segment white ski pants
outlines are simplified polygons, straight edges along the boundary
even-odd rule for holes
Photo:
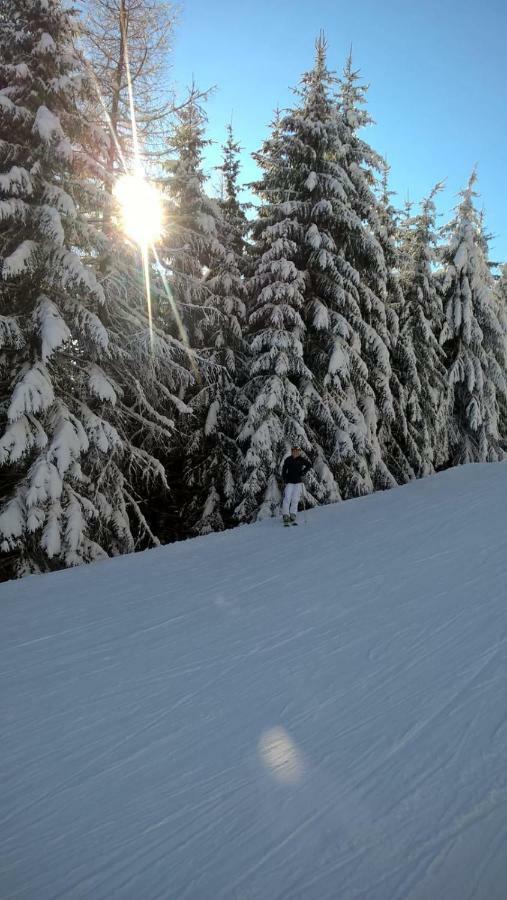
[[[296,516],[298,511],[298,506],[302,491],[303,485],[302,483],[295,484],[287,483],[284,491],[282,507],[282,515],[292,515]]]

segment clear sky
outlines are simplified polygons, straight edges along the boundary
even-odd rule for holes
[[[395,201],[401,205],[408,194],[417,202],[438,180],[447,179],[439,205],[445,221],[454,205],[457,192],[463,187],[474,164],[478,163],[479,187],[488,229],[496,236],[491,244],[492,258],[507,259],[507,0],[288,0],[183,0],[176,36],[173,77],[181,90],[194,78],[200,87],[218,86],[208,105],[210,138],[220,143],[232,114],[235,132],[243,147],[243,180],[255,179],[256,168],[249,154],[263,143],[275,106],[285,107],[293,103],[290,88],[296,84],[301,73],[312,66],[314,40],[321,27],[326,32],[330,68],[340,69],[351,44],[355,66],[360,69],[364,81],[370,84],[369,111],[377,123],[364,135],[374,148],[385,156],[391,166],[392,187],[399,194]],[[207,161],[210,168],[217,160],[218,148],[212,148]]]

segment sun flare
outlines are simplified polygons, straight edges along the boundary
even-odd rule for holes
[[[163,211],[160,193],[155,186],[151,184],[141,175],[134,175],[128,174],[120,177],[116,183],[115,194],[120,205],[123,229],[130,238],[140,246],[145,248],[156,243],[161,234],[163,223]]]

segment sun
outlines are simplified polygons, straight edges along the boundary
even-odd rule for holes
[[[128,174],[120,177],[116,184],[114,193],[120,205],[123,229],[128,236],[137,244],[145,248],[156,243],[160,237],[163,225],[163,209],[161,196],[156,187],[148,182],[142,174]]]

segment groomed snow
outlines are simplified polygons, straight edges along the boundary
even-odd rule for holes
[[[298,529],[283,529],[276,520],[82,568],[0,585],[1,752],[0,757],[0,894],[3,900],[47,900],[51,898],[219,900],[505,900],[507,890],[507,465],[462,467],[390,492],[313,511]]]

